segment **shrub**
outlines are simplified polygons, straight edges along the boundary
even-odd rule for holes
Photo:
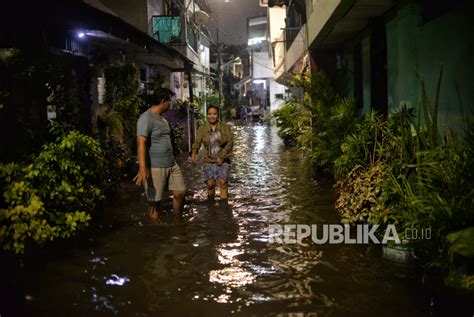
[[[278,134],[286,145],[295,145],[298,141],[299,138],[302,133],[302,129],[309,126],[309,120],[310,118],[307,113],[302,112],[304,111],[302,107],[298,102],[294,101],[288,101],[280,108],[272,112],[272,116],[275,120],[278,128]]]
[[[331,83],[323,71],[318,71],[314,73],[304,73],[300,76],[296,76],[292,81],[293,86],[303,92],[304,96],[303,100],[298,101],[294,100],[288,102],[281,108],[272,113],[279,129],[278,134],[287,145],[293,145],[299,148],[304,153],[304,166],[307,173],[322,172],[333,173],[333,161],[341,154],[340,146],[346,135],[352,131],[356,120],[355,105],[353,101],[340,97],[333,88]]]
[[[182,148],[182,144],[184,137],[185,133],[184,132],[184,128],[177,123],[178,124],[170,124],[170,129],[171,133],[170,137],[172,142],[173,154],[176,158],[179,154],[183,152]]]
[[[107,66],[104,71],[106,79],[106,101],[111,113],[108,116],[109,118],[103,122],[109,129],[110,134],[116,131],[121,133],[114,135],[122,139],[121,134],[123,134],[123,141],[126,145],[125,147],[128,151],[135,139],[135,135],[136,123],[140,113],[140,109],[143,105],[143,101],[140,97],[140,92],[137,84],[138,80],[138,72],[135,66],[131,64],[121,62],[117,62]],[[112,129],[113,126],[119,129]],[[113,117],[109,116],[113,113]]]
[[[3,194],[3,199],[0,206],[0,239],[3,249],[17,253],[23,253],[28,244],[32,243],[40,245],[56,238],[66,238],[71,236],[88,224],[97,201],[103,197],[100,189],[101,175],[100,170],[102,153],[98,141],[72,130],[63,137],[59,137],[56,141],[43,146],[43,150],[33,158],[31,164],[12,164],[0,165],[0,183]]]
[[[361,166],[368,168],[378,162],[383,162],[385,166],[389,167],[399,172],[404,171],[416,162],[415,155],[417,140],[419,137],[417,133],[413,133],[413,109],[403,106],[387,120],[373,111],[366,114],[360,122],[355,124],[354,132],[346,136],[341,145],[341,156],[336,159],[334,163],[336,177],[342,179],[356,166]],[[419,133],[422,134],[427,130],[419,129]]]
[[[342,182],[338,182],[338,197],[335,204],[336,210],[340,213],[343,223],[351,224],[362,223],[382,223],[387,222],[389,213],[383,202],[383,198],[382,185],[383,181],[386,176],[386,168],[381,164],[376,164],[367,169],[361,166],[354,167],[348,175],[346,181]]]
[[[101,186],[105,194],[110,194],[116,192],[120,187],[120,182],[124,175],[124,169],[125,163],[127,159],[127,152],[124,148],[122,144],[118,141],[116,137],[112,136],[108,138],[101,137],[99,140],[101,149],[103,153],[102,168],[102,184]]]
[[[338,97],[331,106],[326,110],[313,113],[312,128],[303,131],[305,132],[300,139],[300,148],[304,150],[306,154],[305,159],[306,168],[318,172],[323,172],[330,174],[334,174],[334,160],[341,155],[341,145],[346,135],[352,131],[355,124],[355,106],[353,102]]]

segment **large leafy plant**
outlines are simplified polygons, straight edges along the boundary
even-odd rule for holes
[[[307,111],[305,111],[301,104],[294,100],[286,102],[281,108],[272,112],[272,116],[275,120],[278,128],[278,134],[283,141],[287,145],[295,145],[298,141],[304,130],[310,126],[310,117]]]
[[[357,121],[356,116],[355,105],[353,101],[343,98],[337,93],[329,79],[323,71],[317,71],[311,74],[307,72],[293,79],[293,85],[300,88],[304,94],[302,106],[308,114],[309,118],[308,123],[302,129],[302,134],[299,140],[298,147],[305,152],[305,166],[307,171],[318,172],[324,172],[332,174],[333,170],[333,163],[336,158],[340,156],[341,152],[340,146],[346,135],[352,131],[355,123]]]
[[[114,134],[116,138],[123,140],[126,150],[129,150],[134,140],[134,134],[137,121],[143,101],[140,97],[140,93],[138,85],[138,71],[134,65],[122,62],[117,62],[106,67],[104,71],[106,82],[106,102],[109,109],[103,116],[102,120],[109,132]]]
[[[335,206],[341,216],[343,223],[351,224],[360,223],[382,223],[387,221],[389,216],[388,211],[384,204],[383,199],[382,184],[387,173],[384,165],[378,163],[367,169],[359,165],[351,170],[347,177],[347,181],[340,185],[338,189],[338,198],[336,201]]]
[[[293,100],[288,102],[281,108],[272,114],[276,121],[280,136],[286,144],[290,144],[299,148],[304,155],[304,166],[307,174],[313,174],[320,172],[332,173],[334,160],[341,154],[340,146],[346,135],[352,131],[356,119],[355,104],[350,100],[343,98],[337,94],[332,84],[323,71],[317,71],[313,73],[306,72],[293,78],[291,83],[294,88],[300,91],[304,97],[300,101]]]
[[[23,253],[28,245],[33,244],[41,245],[56,238],[66,238],[71,236],[88,224],[97,201],[103,198],[100,190],[102,153],[97,140],[73,131],[55,141],[44,145],[42,151],[32,159],[30,164],[12,164],[0,165],[0,185],[3,193],[0,208],[0,239],[3,249],[17,253]]]

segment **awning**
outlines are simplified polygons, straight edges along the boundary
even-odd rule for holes
[[[379,17],[396,5],[396,0],[354,0],[340,1],[334,6],[333,11],[327,10],[325,6],[333,0],[325,0],[316,3],[312,14],[309,18],[307,23],[315,33],[310,31],[309,37],[311,42],[310,49],[332,49],[337,47],[343,43],[349,40],[362,31],[369,23],[369,21],[375,17]],[[319,28],[311,27],[318,25]]]
[[[243,86],[251,81],[251,76],[246,76],[248,77],[245,77],[240,81],[238,83],[234,84],[234,88],[237,89],[237,90],[242,88]]]

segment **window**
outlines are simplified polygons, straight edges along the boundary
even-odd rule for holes
[[[181,43],[181,20],[180,16],[153,16],[150,22],[149,30],[149,34],[161,43],[166,44],[177,43]]]

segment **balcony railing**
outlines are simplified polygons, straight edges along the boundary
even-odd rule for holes
[[[196,52],[198,52],[197,46],[198,44],[197,33],[189,23],[186,23],[186,29],[182,29],[182,20],[181,16],[153,16],[149,24],[149,34],[154,38],[161,43],[166,44],[179,44],[183,43],[183,39],[184,34],[186,34],[184,41],[186,43]]]
[[[150,21],[149,26],[149,34],[154,38],[161,43],[166,44],[180,44],[182,35],[181,18],[180,16],[153,16]]]
[[[197,36],[195,31],[188,22],[187,25],[187,44],[196,52],[198,52],[197,47]]]

